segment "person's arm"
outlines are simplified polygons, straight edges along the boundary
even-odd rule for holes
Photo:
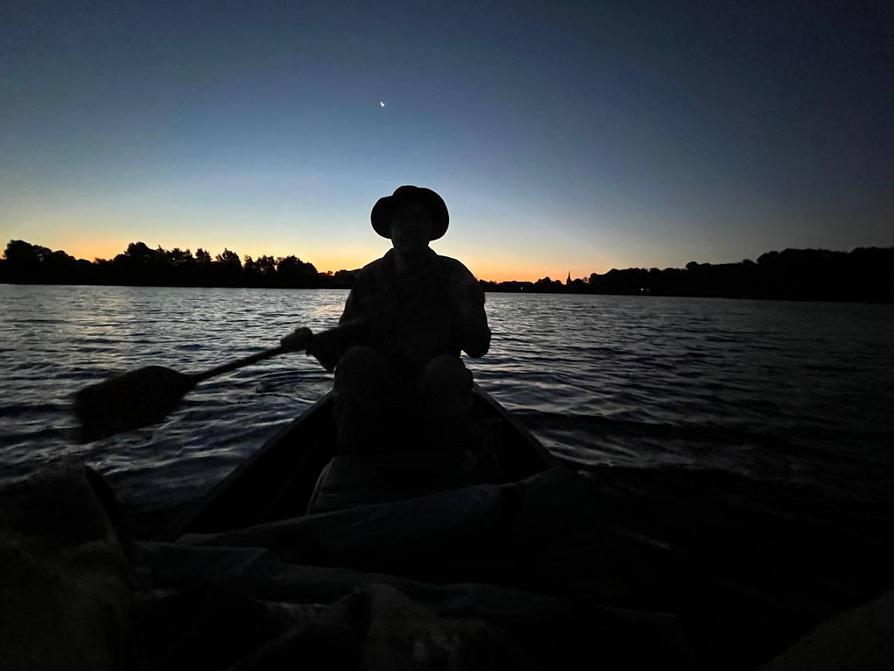
[[[368,338],[368,321],[366,317],[363,298],[365,283],[362,275],[358,275],[348,297],[337,328],[312,335],[307,346],[307,353],[315,357],[327,371],[333,371],[344,353],[352,346],[365,343]]]
[[[281,346],[289,350],[298,351],[305,351],[309,356],[314,356],[327,371],[332,372],[345,351],[354,345],[364,343],[367,330],[365,322],[359,321],[355,322],[340,323],[338,327],[317,333],[306,327],[300,327],[280,340]]]
[[[484,356],[488,352],[491,336],[484,307],[485,296],[476,279],[465,267],[461,266],[454,279],[451,294],[453,333],[460,348],[471,357],[476,358]]]
[[[337,328],[321,332],[313,335],[306,349],[308,355],[314,356],[327,371],[332,372],[345,352],[351,347],[358,344],[362,344],[366,330],[363,323],[340,323]]]

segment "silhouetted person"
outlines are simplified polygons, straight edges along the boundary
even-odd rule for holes
[[[359,271],[336,330],[314,335],[308,328],[300,328],[282,340],[284,347],[304,347],[328,370],[335,370],[334,396],[339,449],[344,454],[403,447],[422,449],[446,449],[463,446],[468,436],[472,377],[459,358],[461,350],[476,358],[487,353],[491,337],[484,308],[484,295],[472,273],[460,261],[436,254],[428,245],[445,234],[450,216],[442,198],[430,189],[402,185],[392,195],[379,199],[371,211],[372,226],[379,235],[391,239],[394,248]]]

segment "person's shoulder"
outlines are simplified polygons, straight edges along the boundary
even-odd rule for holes
[[[438,262],[441,266],[443,270],[453,276],[462,277],[469,277],[474,279],[474,276],[468,268],[460,261],[451,257],[439,255],[437,255]]]
[[[383,273],[386,265],[388,263],[390,251],[383,256],[383,257],[373,260],[362,267],[357,273],[355,280],[359,279],[368,280],[378,276]]]
[[[361,268],[359,272],[366,273],[373,272],[382,267],[386,260],[388,256],[387,254],[383,256],[368,263]]]
[[[447,290],[470,304],[484,304],[484,293],[479,282],[469,269],[459,260],[439,255],[438,259],[441,269],[441,276]]]

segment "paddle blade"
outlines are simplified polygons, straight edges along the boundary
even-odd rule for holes
[[[196,385],[192,377],[161,366],[148,366],[106,380],[87,387],[74,395],[74,411],[81,425],[82,440],[89,441],[159,422],[174,409],[182,397]]]

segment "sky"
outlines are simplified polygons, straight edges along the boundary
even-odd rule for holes
[[[138,239],[153,246],[298,256],[323,271],[358,268],[390,248],[368,224],[371,205],[403,183],[433,188],[445,198],[452,220],[446,236],[432,245],[438,253],[459,258],[480,278],[493,280],[580,277],[618,267],[681,267],[688,262],[733,262],[785,247],[838,249],[894,244],[894,4],[883,2],[578,2],[183,2],[5,0],[0,8],[0,240],[21,239],[86,258],[110,258]]]

